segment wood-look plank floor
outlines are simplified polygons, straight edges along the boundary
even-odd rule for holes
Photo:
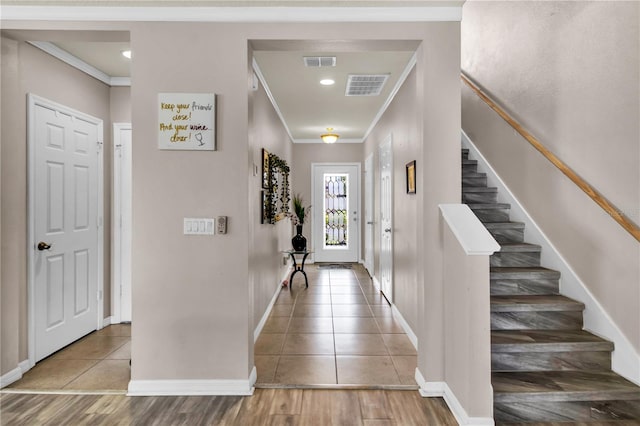
[[[217,396],[161,397],[129,397],[122,395],[69,395],[4,393],[0,395],[0,425],[7,425],[163,425],[236,425],[240,426],[263,425],[284,425],[335,426],[358,425],[365,426],[458,425],[442,398],[423,398],[415,391],[363,390],[262,389],[257,389],[252,397]]]

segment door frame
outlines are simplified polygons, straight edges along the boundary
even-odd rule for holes
[[[365,158],[364,165],[364,193],[362,194],[364,198],[363,225],[364,234],[362,239],[363,243],[363,250],[362,248],[363,259],[362,263],[369,273],[372,278],[375,274],[375,224],[375,198],[374,194],[375,188],[375,176],[374,153],[373,151]],[[371,242],[371,259],[367,259],[366,255],[367,251],[367,236],[368,232]],[[371,223],[367,222],[368,219],[366,215],[368,209],[371,214]],[[368,192],[367,186],[371,186]],[[366,196],[369,191],[369,197]]]
[[[362,197],[361,186],[362,177],[361,162],[329,162],[325,163],[311,163],[311,201],[315,200],[316,192],[314,178],[316,167],[335,166],[356,166],[357,181],[356,186],[358,192],[357,203],[357,224],[359,231],[358,233],[357,262],[362,258],[362,224],[361,220],[362,216],[361,207],[361,201]],[[315,240],[313,227],[312,229],[313,248],[315,248],[316,241]],[[311,263],[315,263],[315,252],[313,258]]]
[[[27,232],[27,255],[28,269],[27,273],[28,293],[28,355],[29,369],[35,365],[35,350],[36,344],[35,333],[35,253],[34,248],[36,244],[35,237],[35,156],[36,152],[35,127],[35,109],[38,105],[64,112],[72,116],[77,117],[97,126],[98,130],[97,177],[97,229],[98,240],[97,245],[97,307],[96,330],[103,328],[104,314],[103,290],[104,286],[104,262],[103,253],[104,235],[103,212],[104,205],[103,162],[103,120],[73,109],[28,92],[27,97],[27,135],[28,165],[27,176],[28,198],[27,213],[28,217]]]
[[[111,319],[111,323],[118,323],[122,322],[122,299],[123,293],[118,291],[122,286],[122,276],[129,276],[129,280],[128,284],[131,288],[131,262],[128,263],[129,268],[124,268],[122,260],[122,241],[131,241],[131,230],[129,226],[128,232],[122,228],[122,219],[117,220],[123,216],[122,205],[122,195],[121,186],[128,186],[131,190],[132,180],[129,173],[129,179],[123,181],[122,167],[123,165],[122,157],[117,154],[122,151],[121,131],[126,130],[132,130],[132,123],[113,123],[112,148],[112,159],[113,173],[111,181],[113,194],[111,222],[111,308],[112,314]],[[129,223],[131,223],[131,211],[129,211]],[[131,145],[128,152],[131,153]]]
[[[379,228],[380,246],[380,252],[379,267],[381,268],[383,264],[382,257],[382,243],[385,233],[384,227],[382,221],[382,168],[382,157],[381,153],[384,146],[389,145],[390,161],[391,167],[389,191],[389,196],[391,200],[391,206],[389,214],[390,218],[391,257],[390,262],[390,290],[387,295],[383,290],[384,286],[382,275],[382,269],[380,269],[380,287],[379,289],[390,304],[394,303],[394,239],[393,233],[394,227],[394,216],[393,212],[395,204],[394,193],[394,177],[395,170],[393,146],[393,134],[390,133],[378,146],[378,150],[379,156],[378,160],[379,170],[379,189],[378,206],[380,214],[380,224]]]

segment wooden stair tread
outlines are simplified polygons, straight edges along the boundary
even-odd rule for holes
[[[527,311],[579,311],[584,310],[584,304],[560,295],[510,295],[504,296],[500,295],[498,296],[490,296],[491,304],[490,308],[491,312],[504,312]]]
[[[469,203],[467,204],[471,210],[479,210],[506,209],[510,209],[510,204],[504,203]]]
[[[464,193],[497,193],[497,188],[495,187],[471,187],[467,186],[462,189],[463,194]]]
[[[488,229],[514,228],[523,229],[525,228],[525,224],[522,222],[494,222],[490,223],[487,223],[483,225]]]
[[[490,267],[490,275],[491,279],[529,279],[544,278],[559,279],[561,275],[559,271],[554,270],[541,267]]]
[[[541,371],[537,372],[492,372],[492,384],[494,392],[494,402],[499,403],[510,402],[579,401],[633,400],[638,399],[640,404],[640,387],[611,371]]]
[[[503,243],[499,243],[501,247],[500,252],[541,252],[541,246],[533,244],[516,242],[507,242]]]
[[[491,343],[492,352],[510,352],[514,353],[519,352],[554,352],[577,351],[612,351],[614,347],[613,343],[586,331],[582,330],[495,330],[491,332]]]

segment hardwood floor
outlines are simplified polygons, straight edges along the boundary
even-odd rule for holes
[[[196,397],[129,397],[122,395],[69,395],[4,393],[0,395],[0,424],[7,425],[204,425],[311,425],[325,426],[332,425],[391,426],[429,425],[433,426],[458,424],[442,398],[423,398],[415,391],[359,390],[261,389],[257,389],[252,397]]]

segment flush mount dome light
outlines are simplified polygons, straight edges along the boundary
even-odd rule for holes
[[[331,144],[335,143],[338,139],[340,135],[333,133],[333,128],[329,127],[328,129],[327,127],[327,133],[321,135],[321,139],[324,143]]]
[[[320,81],[320,84],[326,86],[334,85],[335,83],[336,82],[332,79],[324,79]]]
[[[132,54],[131,50],[125,50],[120,53],[126,58],[129,59],[131,59]]]

